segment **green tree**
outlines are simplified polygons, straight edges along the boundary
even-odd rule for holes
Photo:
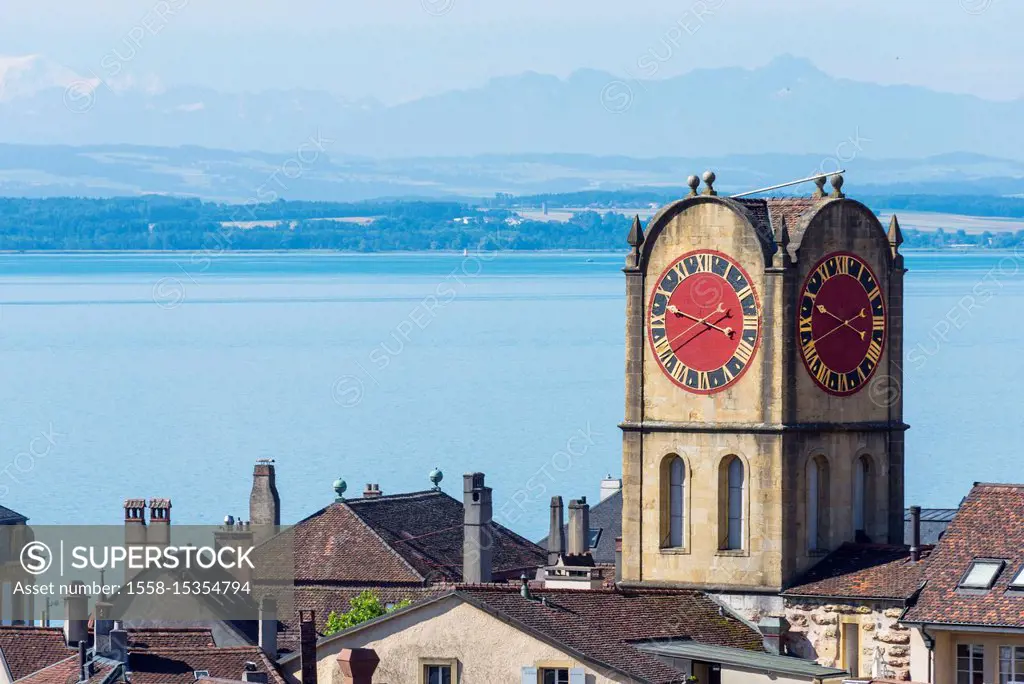
[[[328,636],[410,605],[411,601],[407,599],[391,606],[384,607],[374,592],[370,590],[366,590],[349,601],[350,610],[340,614],[333,610],[328,616],[323,635]]]

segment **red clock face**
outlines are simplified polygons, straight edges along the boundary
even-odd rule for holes
[[[740,266],[724,254],[713,251],[695,251],[682,256],[667,268],[657,281],[649,306],[649,340],[660,367],[673,382],[687,391],[699,394],[712,394],[728,387],[742,376],[754,356],[760,341],[760,320],[759,303],[750,278]]]
[[[884,348],[887,322],[883,296],[879,282],[869,266],[854,254],[842,252],[827,255],[812,270],[805,282],[800,298],[798,337],[804,363],[815,382],[828,393],[841,396],[851,395],[865,386],[877,367]]]

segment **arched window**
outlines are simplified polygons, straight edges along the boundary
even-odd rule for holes
[[[745,475],[743,462],[737,456],[730,456],[723,462],[720,477],[720,507],[719,520],[721,533],[720,540],[720,548],[726,550],[738,550],[743,548],[744,530],[744,499]]]
[[[662,470],[662,490],[663,506],[667,505],[667,509],[663,508],[662,546],[679,548],[685,546],[685,501],[686,469],[684,460],[680,456],[670,455],[666,460]]]
[[[809,460],[807,470],[807,534],[808,550],[828,550],[830,505],[829,494],[829,467],[827,459],[821,454]]]
[[[855,541],[863,543],[870,542],[869,532],[874,504],[872,476],[873,471],[871,458],[867,455],[862,455],[854,461],[854,494],[853,498],[854,528]]]

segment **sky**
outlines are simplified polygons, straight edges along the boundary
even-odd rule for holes
[[[729,66],[754,68],[786,53],[811,59],[818,67],[834,76],[887,84],[905,83],[1000,100],[1024,97],[1024,51],[1016,34],[1024,20],[1024,3],[1014,0],[816,0],[438,0],[78,0],[0,0],[0,55],[40,54],[82,72],[102,72],[112,58],[136,79],[171,86],[197,85],[232,91],[300,88],[325,90],[352,98],[373,97],[389,104],[447,90],[474,87],[492,77],[534,71],[564,76],[579,68],[599,69],[622,75],[668,77],[696,69]],[[642,69],[658,56],[654,75]]]

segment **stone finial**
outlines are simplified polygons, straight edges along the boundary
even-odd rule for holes
[[[702,177],[705,184],[704,190],[702,194],[708,196],[717,196],[718,192],[714,190],[713,185],[716,179],[715,172],[708,170],[704,172]]]
[[[831,176],[830,180],[833,190],[830,196],[834,198],[842,198],[846,196],[841,190],[844,183],[844,179],[842,175],[837,173]]]
[[[889,241],[894,253],[896,252],[904,240],[902,234],[896,214],[894,213],[891,218],[887,233]]]
[[[823,175],[813,179],[817,189],[812,193],[812,198],[819,199],[826,197],[827,195],[824,188],[827,180],[826,176]]]
[[[700,180],[698,176],[692,174],[687,177],[687,184],[690,189],[688,196],[690,197],[697,196]]]
[[[776,237],[776,244],[778,247],[778,255],[781,256],[781,262],[775,265],[785,266],[796,261],[791,255],[789,249],[791,241],[791,237],[786,219],[783,217],[778,231]]]
[[[628,244],[637,249],[644,241],[644,235],[640,219],[636,214],[627,239]]]

